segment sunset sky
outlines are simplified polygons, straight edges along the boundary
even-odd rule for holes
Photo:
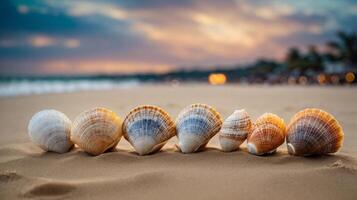
[[[287,49],[292,46],[305,47],[311,43],[322,47],[327,41],[333,39],[337,30],[357,31],[357,1],[347,0],[320,0],[308,1],[285,0],[269,1],[247,0],[180,0],[176,1],[164,0],[129,0],[125,1],[113,0],[102,1],[30,0],[0,0],[0,74],[84,74],[107,73],[165,72],[181,68],[195,68],[248,63],[262,57],[279,59],[283,58]]]

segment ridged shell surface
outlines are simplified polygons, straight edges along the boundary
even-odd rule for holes
[[[94,155],[98,155],[105,152],[107,150],[116,146],[120,139],[122,135],[122,120],[113,112],[105,108],[94,108],[83,112],[76,117],[73,123],[72,129],[71,140],[82,149],[88,153]]]
[[[222,125],[222,119],[219,113],[213,108],[207,105],[203,104],[194,104],[187,107],[180,112],[177,118],[176,122],[177,134],[179,142],[179,146],[180,150],[184,153],[190,153],[195,152],[204,147],[214,135],[218,133]]]
[[[250,117],[247,112],[243,109],[241,110],[237,110],[232,113],[223,123],[222,127],[219,133],[219,139],[222,150],[227,152],[237,150],[241,144],[245,141],[247,137],[251,132],[253,128],[253,124]]]
[[[140,106],[132,110],[126,117],[123,124],[123,133],[125,138],[134,148],[139,155],[144,155],[156,152],[162,148],[168,140],[176,134],[174,122],[168,114],[162,109],[158,107],[149,105],[143,105],[145,106]]]
[[[59,153],[64,153],[69,151],[74,144],[70,141],[71,122],[66,115],[56,110],[44,110],[35,114],[31,119],[28,126],[28,133],[32,141],[41,147],[44,151],[51,151]]]
[[[293,155],[303,156],[324,154],[333,153],[337,152],[340,148],[342,146],[344,135],[342,128],[336,119],[330,114],[320,109],[309,108],[301,111],[294,115],[291,120],[288,126],[287,133],[287,140],[288,152]]]
[[[280,145],[284,143],[286,132],[286,127],[283,119],[274,114],[269,113],[265,113],[256,120],[252,134],[248,136],[247,144],[249,152],[256,155],[261,155],[275,152]]]

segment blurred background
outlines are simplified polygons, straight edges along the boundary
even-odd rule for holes
[[[157,83],[176,85],[195,82],[215,85],[230,84],[244,85],[255,84],[322,85],[352,85],[356,83],[357,61],[357,0],[323,0],[307,1],[280,0],[270,1],[246,0],[207,0],[203,1],[187,0],[174,1],[166,0],[149,0],[145,1],[133,0],[74,1],[58,0],[1,0],[0,8],[0,96],[11,96],[55,92],[132,87],[142,84]]]

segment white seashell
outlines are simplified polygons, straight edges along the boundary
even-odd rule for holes
[[[251,119],[248,114],[244,109],[240,110],[237,110],[232,114],[224,121],[221,129],[219,133],[219,139],[222,150],[228,152],[237,150],[242,143],[247,139],[248,134],[251,134],[253,128],[253,124]]]
[[[77,116],[73,123],[72,129],[71,140],[82,149],[88,153],[94,155],[98,155],[103,153],[111,148],[115,148],[121,138],[122,134],[122,121],[114,112],[104,108],[94,108],[83,112]]]
[[[66,115],[58,111],[50,109],[52,110],[43,110],[35,114],[31,119],[28,126],[28,133],[32,141],[41,147],[44,151],[51,151],[59,153],[64,153],[69,151],[73,145],[73,144],[70,140],[71,122]]]
[[[124,136],[133,147],[137,151],[139,155],[144,155],[153,153],[161,149],[169,139],[175,135],[176,131],[174,123],[170,116],[162,109],[156,106],[144,105],[145,106],[140,106],[132,110],[126,117],[123,124],[123,132]]]
[[[220,114],[213,108],[207,105],[201,104],[194,104],[187,107],[180,112],[176,121],[177,134],[179,141],[179,146],[180,150],[184,153],[190,153],[195,152],[206,146],[209,141],[220,129],[222,125],[222,120]]]

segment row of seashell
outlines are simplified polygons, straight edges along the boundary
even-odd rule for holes
[[[154,153],[160,150],[168,140],[176,135],[179,141],[178,148],[184,153],[190,153],[199,151],[204,148],[211,138],[218,133],[222,150],[227,152],[237,150],[242,143],[247,140],[248,152],[257,155],[262,155],[274,153],[278,147],[286,141],[289,154],[301,156],[334,153],[342,146],[343,138],[343,131],[337,120],[331,115],[319,109],[310,108],[302,110],[293,116],[287,128],[283,119],[274,114],[266,113],[261,116],[253,123],[246,110],[236,110],[223,122],[219,113],[213,108],[204,104],[193,104],[183,109],[179,114],[175,123],[164,109],[149,105],[140,106],[132,110],[123,121],[114,112],[104,108],[94,108],[80,113],[73,122],[64,114],[55,110],[44,110],[37,113],[31,118],[28,127],[28,132],[32,141],[40,146],[43,150],[64,153],[69,151],[75,144],[89,154],[98,155],[116,147],[122,136],[131,144],[139,155],[145,155]]]

